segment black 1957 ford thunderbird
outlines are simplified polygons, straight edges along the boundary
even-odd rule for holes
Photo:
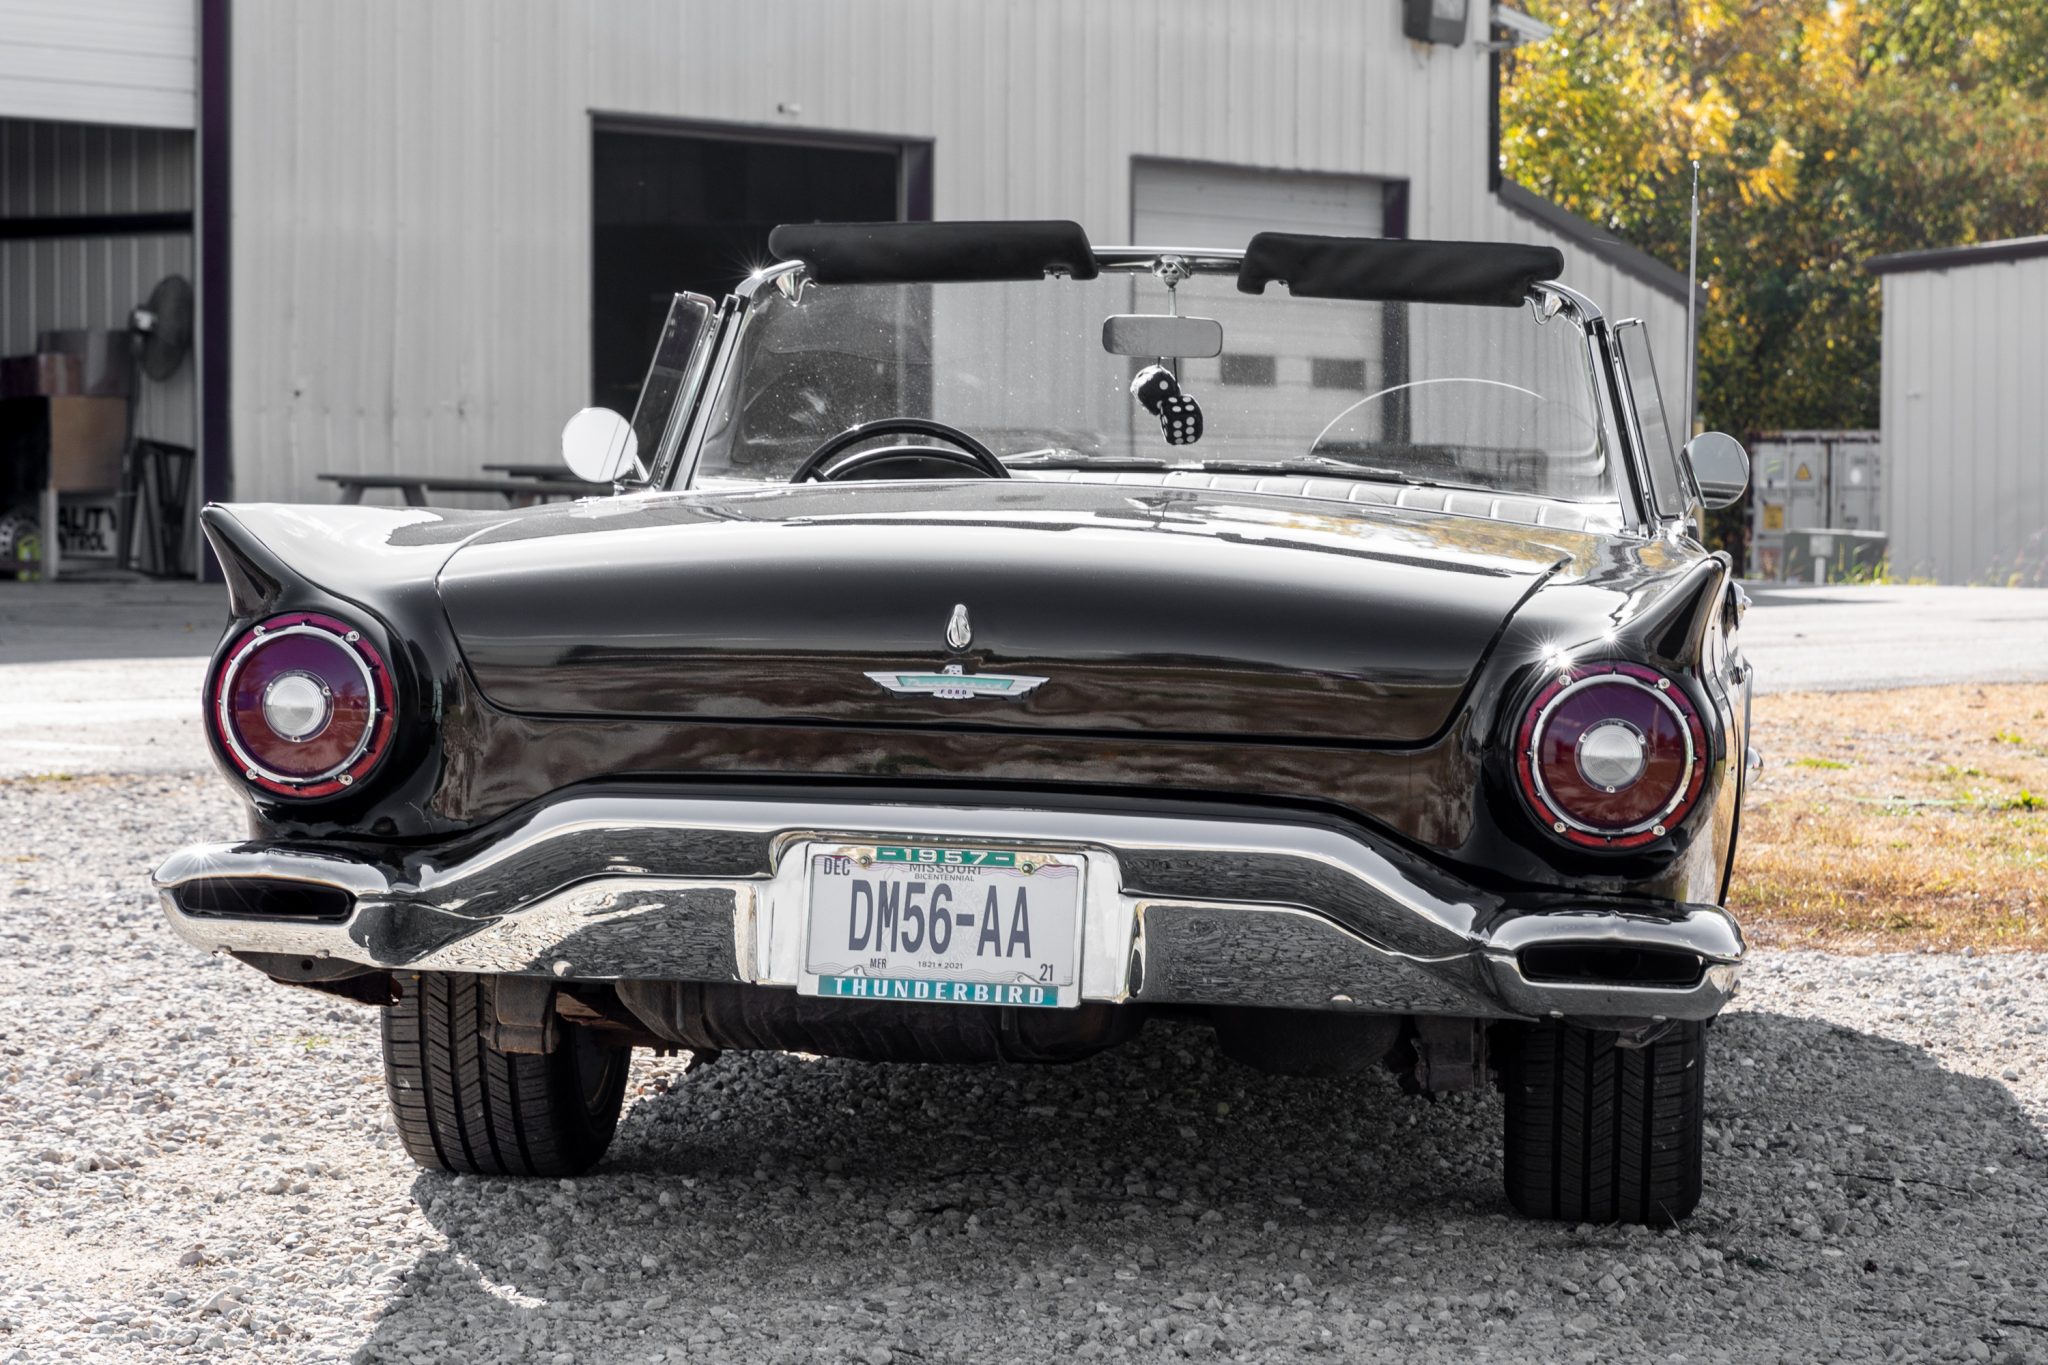
[[[282,981],[377,1005],[398,1131],[422,1165],[485,1173],[572,1174],[598,1161],[615,1131],[631,1048],[780,1049],[884,1061],[1061,1062],[1119,1044],[1157,1014],[1205,1021],[1228,1056],[1274,1071],[1323,1077],[1385,1064],[1412,1090],[1504,1089],[1506,1198],[1526,1214],[1584,1221],[1683,1217],[1701,1193],[1704,1028],[1734,993],[1744,943],[1724,901],[1746,768],[1749,673],[1736,640],[1746,599],[1699,535],[1703,512],[1740,496],[1748,461],[1725,435],[1673,441],[1639,324],[1607,320],[1546,247],[1259,234],[1241,250],[1097,247],[1071,222],[783,226],[770,239],[778,259],[725,299],[677,295],[634,417],[585,409],[563,431],[569,467],[616,495],[509,511],[226,504],[203,514],[232,602],[203,698],[215,757],[250,809],[246,839],[180,850],[155,875],[175,932]]]

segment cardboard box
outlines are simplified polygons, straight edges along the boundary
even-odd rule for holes
[[[76,358],[80,365],[80,381],[68,392],[90,396],[127,397],[133,393],[134,369],[130,335],[126,331],[80,329],[46,330],[38,334],[37,352],[62,354]]]
[[[36,354],[0,358],[0,398],[77,395],[81,393],[83,382],[83,362],[80,356],[54,352],[43,352]]]
[[[52,463],[52,485],[61,493],[120,489],[122,481],[122,459],[126,437],[127,400],[108,397],[59,397],[46,400],[50,406],[50,451]]]

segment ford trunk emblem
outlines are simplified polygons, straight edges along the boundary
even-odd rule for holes
[[[946,700],[964,700],[980,697],[1022,697],[1046,681],[1045,677],[1007,674],[968,674],[963,664],[951,663],[936,671],[872,671],[865,675],[891,692],[901,695],[927,695]],[[972,642],[972,630],[967,605],[955,604],[946,626],[945,641],[953,651],[964,651]]]
[[[959,664],[949,664],[937,671],[871,671],[865,675],[888,690],[901,695],[927,695],[947,700],[964,700],[981,697],[1021,697],[1047,681],[1046,677],[1005,674],[968,674]]]

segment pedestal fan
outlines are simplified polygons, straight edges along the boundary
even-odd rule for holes
[[[146,300],[131,311],[128,322],[135,381],[129,404],[123,487],[121,493],[120,568],[128,569],[134,549],[135,511],[145,492],[150,494],[151,514],[144,521],[153,554],[155,576],[177,575],[182,567],[185,524],[195,463],[194,449],[139,437],[140,419],[151,385],[165,383],[181,369],[193,341],[194,301],[191,283],[183,276],[173,274],[160,280]]]

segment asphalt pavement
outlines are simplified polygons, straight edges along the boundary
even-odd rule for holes
[[[101,772],[175,772],[206,768],[198,700],[205,664],[225,620],[224,589],[216,585],[138,581],[61,581],[55,584],[0,584],[0,776]],[[1791,587],[1752,583],[1753,606],[1743,629],[1744,643],[1762,692],[1871,689],[1943,683],[2048,680],[2048,590],[1937,587]]]
[[[1765,692],[1867,690],[1943,683],[2048,681],[2048,590],[1923,586],[1800,587],[1755,583],[1746,585],[1754,603],[1742,630],[1744,650],[1756,667],[1758,688]]]
[[[200,721],[199,695],[207,661],[226,621],[225,589],[216,584],[138,582],[60,582],[52,584],[0,583],[0,777],[68,773],[189,771],[208,767]]]

